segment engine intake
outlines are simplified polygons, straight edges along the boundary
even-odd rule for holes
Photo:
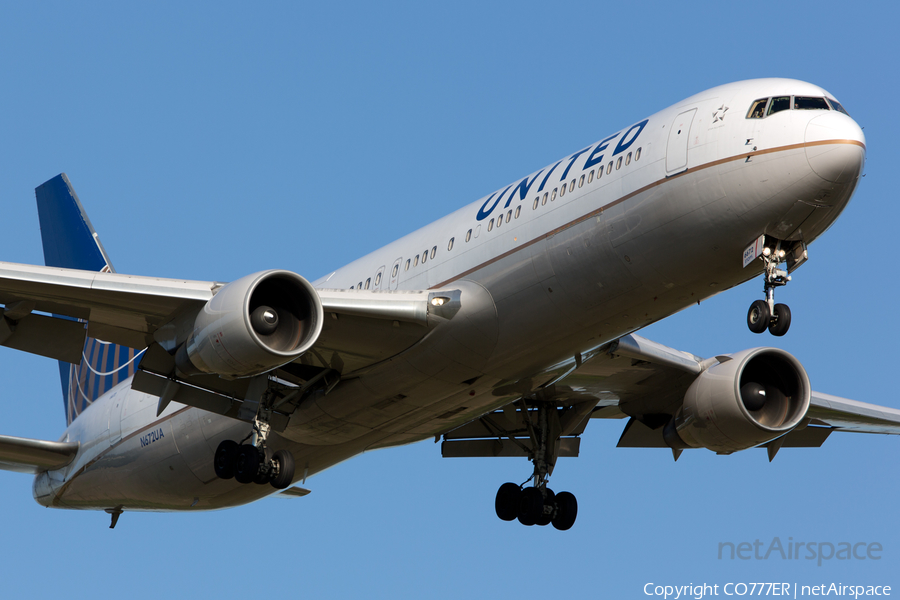
[[[674,448],[703,447],[722,453],[730,453],[768,442],[790,431],[800,423],[809,408],[811,392],[808,376],[801,363],[789,353],[775,348],[757,348],[720,358],[720,362],[703,372],[691,385],[685,395],[683,405],[665,428],[664,435],[667,444]]]
[[[227,377],[246,377],[261,374],[295,360],[313,345],[321,332],[323,321],[323,308],[317,293],[310,283],[294,272],[277,270],[261,272],[249,275],[223,286],[196,316],[192,332],[176,354],[176,365],[181,374],[209,373]]]

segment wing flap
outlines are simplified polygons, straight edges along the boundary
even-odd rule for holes
[[[0,469],[33,474],[45,471],[59,469],[71,463],[78,451],[79,444],[71,442],[56,442],[0,435]]]

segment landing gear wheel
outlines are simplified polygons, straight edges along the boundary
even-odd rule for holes
[[[550,524],[556,511],[555,500],[555,495],[552,490],[546,487],[545,491],[543,512],[536,522],[536,525],[541,526],[545,526]]]
[[[260,464],[260,454],[257,448],[251,445],[241,445],[238,451],[236,460],[234,474],[236,480],[240,483],[246,484],[253,482],[258,475]]]
[[[520,487],[514,483],[506,483],[500,486],[495,499],[495,508],[497,516],[502,520],[507,521],[512,521],[517,518],[521,491]]]
[[[289,487],[293,480],[295,469],[295,464],[293,456],[289,451],[283,449],[277,451],[274,455],[273,460],[277,467],[277,472],[270,480],[270,484],[276,489],[285,489]]]
[[[751,332],[759,334],[763,333],[769,327],[770,321],[770,310],[767,302],[763,300],[756,300],[751,305],[747,317],[747,323]]]
[[[539,489],[534,487],[529,487],[522,490],[519,503],[518,512],[518,519],[521,524],[529,526],[535,525],[543,512],[543,497]]]
[[[224,440],[218,446],[214,456],[214,469],[217,476],[222,479],[230,479],[234,477],[235,473],[235,464],[239,446],[237,443],[231,440]]]
[[[270,471],[267,467],[271,464],[272,458],[272,454],[270,450],[266,449],[264,453],[260,453],[260,467],[257,475],[254,479],[253,482],[260,485],[266,484],[270,482]]]
[[[768,327],[770,333],[774,336],[782,336],[786,334],[790,327],[791,321],[791,312],[789,308],[786,304],[775,304],[771,322]]]
[[[577,502],[575,496],[568,492],[560,492],[555,498],[557,509],[556,514],[552,521],[553,526],[558,530],[569,530],[573,525],[577,516]]]

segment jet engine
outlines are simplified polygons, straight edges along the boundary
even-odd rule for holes
[[[302,277],[289,271],[273,270],[249,275],[223,286],[195,317],[192,332],[176,353],[176,365],[181,374],[209,373],[231,378],[254,376],[266,372],[295,360],[315,343],[323,327],[323,308],[316,290]]]
[[[703,447],[721,453],[730,453],[768,442],[790,431],[799,424],[806,414],[810,403],[811,391],[807,373],[798,360],[785,351],[772,348],[758,348],[743,351],[733,355],[717,357],[719,362],[700,374],[686,392],[683,404],[665,428],[664,435],[667,444],[674,448]]]

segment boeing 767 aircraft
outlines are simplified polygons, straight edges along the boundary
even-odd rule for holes
[[[782,336],[790,330],[791,310],[774,296],[808,258],[808,246],[828,229],[849,203],[864,168],[866,147],[862,130],[832,94],[813,84],[787,79],[761,79],[728,84],[699,93],[558,160],[312,283],[289,270],[260,271],[226,284],[117,274],[66,175],[58,175],[36,189],[46,267],[0,262],[0,344],[59,360],[67,427],[57,442],[0,436],[0,467],[35,474],[33,493],[39,505],[60,508],[106,510],[115,524],[123,511],[192,511],[237,506],[274,493],[303,496],[305,478],[365,451],[436,438],[445,457],[526,456],[534,467],[509,476],[526,484],[504,483],[496,494],[495,510],[500,519],[567,530],[576,520],[577,501],[571,492],[553,493],[548,482],[559,457],[575,456],[592,419],[624,419],[619,446],[669,448],[676,460],[685,448],[703,448],[723,454],[763,446],[772,460],[782,447],[819,447],[834,430],[900,434],[900,411],[814,392],[802,363],[783,350],[764,346],[703,358],[647,340],[634,332],[721,291],[753,279],[762,280],[764,295],[748,301],[747,326],[758,334]]]

